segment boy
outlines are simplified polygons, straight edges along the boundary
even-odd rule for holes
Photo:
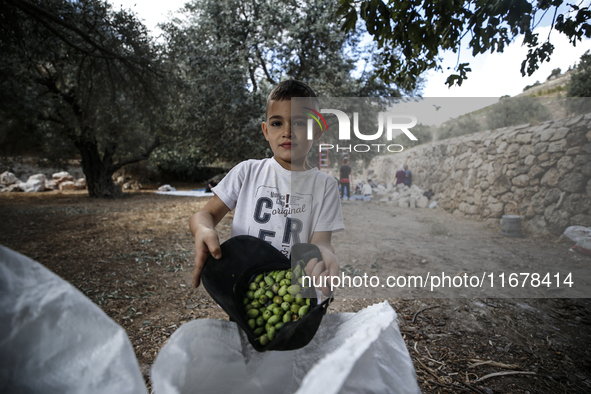
[[[261,160],[247,160],[234,167],[222,181],[212,190],[215,195],[202,209],[190,218],[190,228],[195,238],[195,267],[193,273],[193,286],[199,286],[202,268],[209,254],[218,260],[221,256],[219,240],[215,227],[230,210],[236,209],[232,226],[232,236],[251,235],[267,241],[288,257],[293,243],[308,242],[319,246],[323,260],[312,259],[305,268],[306,274],[319,279],[324,276],[338,276],[339,266],[331,242],[332,232],[344,230],[337,183],[334,178],[311,167],[305,159],[314,142],[307,138],[307,117],[304,113],[311,107],[317,107],[316,95],[309,86],[299,81],[291,80],[279,83],[270,94],[267,100],[266,121],[262,123],[262,131],[273,152],[273,157]],[[304,97],[302,110],[291,114],[291,97]],[[314,140],[318,140],[322,134],[321,128],[314,126]],[[319,289],[326,295],[330,293],[327,286]]]

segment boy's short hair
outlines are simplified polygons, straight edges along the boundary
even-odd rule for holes
[[[317,96],[311,87],[302,81],[294,80],[285,80],[276,85],[268,96],[266,106],[268,111],[270,101],[281,101],[290,100],[294,97],[312,98],[312,105],[317,108],[318,104]]]

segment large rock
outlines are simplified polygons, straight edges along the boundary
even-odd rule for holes
[[[562,210],[555,210],[550,215],[546,217],[547,227],[550,232],[556,235],[561,235],[565,229],[569,225],[569,221],[570,215],[566,211]]]
[[[18,178],[12,173],[8,171],[6,171],[0,175],[0,184],[7,186],[10,185],[14,184],[18,182]]]
[[[526,222],[523,227],[525,231],[533,235],[541,235],[547,233],[547,224],[545,219],[542,215],[537,215],[531,219]]]
[[[504,210],[504,206],[503,204],[499,202],[500,203],[491,203],[487,205],[487,208],[490,212],[488,216],[492,218],[498,218],[502,216]]]
[[[587,213],[591,204],[591,200],[587,195],[583,194],[574,193],[565,198],[562,204],[562,207],[569,212],[573,214],[578,214]]]
[[[416,207],[419,208],[426,208],[429,204],[429,199],[425,196],[421,196],[416,202]]]
[[[530,179],[528,175],[525,174],[519,175],[511,180],[512,184],[518,187],[524,187],[529,185],[529,181]]]
[[[556,168],[552,168],[545,173],[541,180],[541,185],[544,186],[551,187],[555,187],[557,186],[560,179],[559,173],[557,169]]]
[[[573,226],[578,226],[591,227],[591,216],[584,214],[579,214],[572,216],[570,219],[570,225]]]
[[[59,190],[63,191],[68,190],[81,190],[85,188],[85,187],[75,182],[70,181],[66,181],[59,184]]]
[[[52,180],[46,180],[45,185],[46,190],[59,190],[59,186],[56,180],[50,179]]]
[[[30,176],[25,184],[25,192],[41,192],[45,190],[45,183],[47,179],[46,179],[45,175],[41,174],[36,174],[31,176]]]
[[[576,193],[584,191],[586,186],[586,178],[583,174],[576,172],[565,174],[563,178],[559,180],[558,184],[558,188],[564,191],[571,193]]]
[[[58,183],[58,185],[62,183],[67,181],[74,182],[76,181],[76,179],[66,171],[56,173],[52,174],[52,178]]]

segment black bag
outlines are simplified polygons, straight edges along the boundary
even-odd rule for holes
[[[221,245],[221,252],[222,256],[218,261],[210,255],[203,268],[201,278],[205,288],[210,295],[238,325],[246,334],[251,345],[259,352],[270,350],[292,350],[304,347],[312,340],[329,305],[333,300],[332,296],[318,305],[316,297],[311,298],[309,312],[295,322],[286,322],[274,339],[264,347],[257,341],[252,329],[248,325],[248,321],[243,302],[249,284],[256,275],[263,272],[290,269],[292,263],[282,253],[268,243],[252,236],[236,236],[228,240]],[[292,251],[292,258],[300,263],[302,270],[309,260],[315,257],[321,260],[321,253],[315,244],[293,244]]]

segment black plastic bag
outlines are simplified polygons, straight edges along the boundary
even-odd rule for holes
[[[216,259],[211,256],[207,259],[203,269],[201,278],[205,288],[211,296],[237,324],[246,334],[250,343],[257,351],[278,350],[292,350],[304,347],[312,340],[329,305],[332,300],[332,296],[319,305],[316,298],[311,298],[309,312],[296,321],[286,323],[273,339],[264,347],[257,341],[252,329],[248,325],[248,319],[245,312],[243,302],[249,284],[254,277],[260,273],[277,270],[291,269],[291,262],[282,253],[266,242],[251,236],[237,236],[228,240],[221,245],[222,258]],[[295,244],[292,248],[292,260],[297,261],[301,264],[303,269],[309,260],[315,257],[321,260],[322,256],[316,245],[310,244]]]

